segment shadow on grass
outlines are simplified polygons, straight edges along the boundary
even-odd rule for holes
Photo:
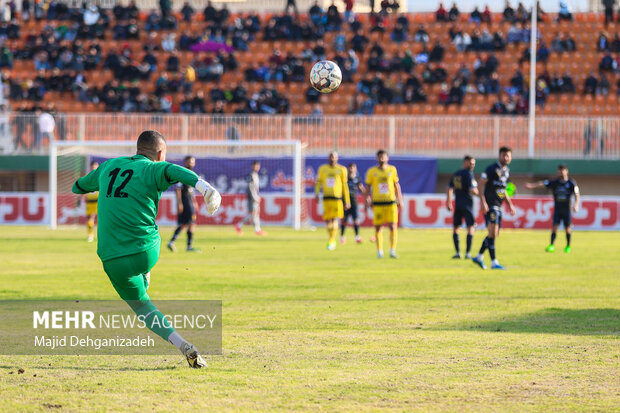
[[[593,309],[573,309],[550,308],[531,313],[511,316],[493,320],[448,326],[442,329],[457,330],[465,330],[497,332],[536,333],[582,335],[605,335],[620,336],[620,310],[611,308]]]
[[[133,367],[129,366],[119,367],[109,367],[105,366],[101,367],[93,367],[77,365],[73,366],[59,366],[54,365],[50,366],[33,366],[29,369],[36,370],[78,370],[82,371],[86,370],[99,371],[116,371],[114,372],[123,371],[161,371],[174,370],[180,368],[176,365],[152,367],[138,366]],[[0,365],[0,369],[15,370],[19,367],[19,363],[13,366],[5,365]]]

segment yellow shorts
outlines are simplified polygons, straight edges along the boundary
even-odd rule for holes
[[[344,209],[342,200],[328,199],[330,200],[323,200],[323,220],[329,220],[339,218],[344,218]]]
[[[373,206],[373,222],[374,226],[394,223],[398,223],[398,208],[396,203],[389,205],[377,205]]]
[[[97,202],[87,202],[86,205],[86,215],[97,214]]]

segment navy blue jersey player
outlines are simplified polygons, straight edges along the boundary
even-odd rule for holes
[[[472,258],[470,253],[474,230],[475,221],[473,209],[473,196],[478,195],[478,186],[473,173],[476,162],[475,158],[466,155],[463,159],[463,168],[453,174],[450,180],[447,192],[446,206],[449,211],[454,211],[453,220],[453,240],[456,252],[453,259],[460,259],[459,236],[458,231],[464,219],[467,227],[467,242],[465,258]],[[454,196],[454,206],[453,203],[453,194]]]
[[[341,231],[341,236],[340,240],[341,244],[344,244],[346,239],[344,235],[347,222],[349,217],[353,220],[353,224],[355,233],[355,239],[357,243],[361,243],[361,238],[359,234],[359,221],[358,212],[357,195],[358,191],[363,194],[365,190],[365,187],[360,178],[358,173],[356,163],[351,163],[347,166],[348,174],[348,179],[347,183],[349,188],[350,200],[350,208],[344,210],[344,216],[342,220]]]
[[[184,184],[179,183],[176,189],[177,211],[178,225],[172,237],[167,246],[170,251],[176,252],[175,241],[183,230],[187,229],[187,246],[186,250],[189,252],[198,252],[199,250],[193,247],[193,236],[196,226],[196,212],[198,209],[196,199],[193,192],[193,188]],[[188,170],[193,170],[196,162],[194,156],[186,156],[184,160],[184,165]]]
[[[579,208],[580,193],[576,182],[569,178],[569,172],[567,165],[558,165],[558,176],[556,179],[540,181],[526,184],[527,188],[532,189],[540,187],[546,187],[552,191],[554,199],[554,207],[553,222],[550,245],[546,249],[547,252],[555,252],[554,244],[560,223],[563,223],[566,233],[567,244],[564,250],[568,254],[571,250],[570,246],[572,231],[571,225],[572,223],[571,210],[576,213]],[[572,196],[575,196],[575,201],[571,208]]]
[[[514,206],[506,191],[509,180],[509,170],[508,166],[512,159],[512,150],[508,147],[501,147],[499,151],[499,158],[497,162],[489,166],[481,175],[479,182],[479,187],[484,189],[480,196],[482,210],[485,215],[485,220],[487,227],[488,234],[483,243],[478,255],[472,260],[482,268],[486,269],[483,259],[483,254],[487,248],[492,261],[491,269],[505,269],[499,263],[496,258],[495,241],[499,235],[502,219],[502,205],[505,200],[509,207],[511,215],[515,214]]]

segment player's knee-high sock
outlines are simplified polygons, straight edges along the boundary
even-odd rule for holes
[[[193,239],[193,231],[192,231],[188,229],[187,234],[187,247],[190,248],[192,247]]]
[[[376,240],[377,250],[379,251],[383,251],[383,236],[382,229],[380,229],[376,231]]]
[[[398,229],[396,228],[394,228],[394,230],[390,232],[390,246],[391,250],[395,250],[397,245],[398,237]]]
[[[453,233],[453,241],[456,253],[458,254],[460,253],[459,242],[459,234],[457,233]]]
[[[93,232],[94,226],[94,221],[90,220],[88,220],[87,225],[87,232],[89,237],[91,237],[95,234]]]
[[[161,337],[162,339],[167,340],[171,334],[175,332],[169,321],[165,319],[163,315],[150,300],[146,301],[126,301],[129,305],[150,330]]]
[[[330,234],[329,242],[331,243],[335,242],[336,237],[338,232],[338,221],[336,220],[334,220]]]
[[[170,242],[174,242],[178,237],[182,230],[182,228],[183,227],[179,226],[175,229],[175,231],[170,241]]]
[[[355,235],[358,236],[359,236],[359,225],[354,223],[354,227]]]
[[[328,235],[328,242],[331,242],[332,237],[333,223],[332,221],[328,221],[326,225],[326,227]]]
[[[260,218],[258,214],[256,214],[253,216],[253,220],[255,232],[260,232],[261,230],[260,222]]]
[[[468,254],[470,253],[473,239],[473,237],[471,234],[467,234],[466,243],[466,253]]]
[[[479,252],[479,256],[482,256],[486,250],[488,246],[488,235],[484,240],[482,244]]]
[[[341,237],[345,236],[344,235],[347,222],[344,219],[341,224],[340,231]]]
[[[495,261],[496,257],[495,250],[495,239],[493,238],[487,238],[487,245],[489,252],[489,254],[492,260]]]
[[[556,237],[556,232],[552,232],[551,235],[551,237],[550,244],[553,245],[555,241]]]
[[[567,247],[568,246],[570,246],[571,239],[571,235],[573,235],[569,232],[566,232]]]

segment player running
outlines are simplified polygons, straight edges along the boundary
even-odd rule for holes
[[[95,222],[97,215],[97,209],[98,191],[84,195],[84,199],[86,203],[87,232],[88,237],[87,240],[89,242],[94,242],[94,230]],[[91,172],[99,167],[99,163],[96,161],[92,161],[90,165]]]
[[[346,240],[344,235],[348,218],[349,216],[352,219],[355,233],[355,239],[358,244],[361,243],[361,238],[359,234],[359,224],[357,200],[356,194],[357,194],[358,189],[363,195],[365,188],[359,177],[355,163],[350,163],[347,168],[348,172],[348,186],[350,198],[350,208],[344,210],[344,216],[341,227],[341,236],[340,240],[341,244],[344,244]]]
[[[167,246],[170,251],[176,252],[175,241],[183,230],[187,228],[187,246],[186,251],[191,252],[197,252],[200,250],[193,248],[193,236],[196,226],[196,213],[198,206],[194,194],[194,188],[183,183],[179,182],[176,189],[177,211],[178,211],[177,218],[178,225],[172,237]],[[184,160],[184,167],[192,171],[195,166],[195,158],[192,156],[186,156]]]
[[[390,228],[390,258],[397,258],[396,250],[397,242],[398,206],[403,204],[402,193],[396,168],[388,163],[388,154],[383,150],[379,150],[377,153],[378,166],[374,166],[367,171],[366,178],[366,189],[365,193],[366,207],[373,206],[373,222],[375,229],[375,234],[378,258],[384,258],[383,247],[382,227],[385,225]]]
[[[261,198],[259,194],[260,187],[259,180],[259,174],[261,166],[260,161],[254,161],[252,164],[252,170],[246,179],[247,183],[246,193],[248,206],[248,215],[241,220],[235,227],[238,234],[242,236],[242,226],[247,222],[251,220],[254,226],[255,234],[259,236],[263,236],[267,234],[261,229],[260,222],[260,202]]]
[[[344,217],[344,209],[350,209],[350,196],[347,181],[347,169],[343,166],[338,164],[338,156],[337,152],[331,152],[328,157],[328,164],[321,165],[318,171],[318,175],[315,187],[315,196],[317,204],[320,200],[320,193],[322,190],[323,198],[323,218],[326,222],[328,237],[327,249],[331,251],[336,249],[336,237],[338,230],[338,221]]]
[[[454,211],[453,220],[453,240],[456,252],[452,259],[460,259],[459,236],[458,231],[464,219],[467,227],[466,252],[465,258],[470,259],[472,258],[470,253],[474,231],[475,220],[473,210],[473,196],[478,194],[478,188],[473,172],[476,162],[475,158],[466,155],[463,159],[463,169],[455,172],[451,178],[447,192],[446,206],[449,211]],[[453,208],[452,201],[453,193],[455,197],[455,204]]]
[[[98,201],[99,216],[97,253],[103,263],[103,267],[117,293],[136,313],[152,331],[178,348],[183,353],[192,369],[206,366],[196,347],[182,338],[170,325],[151,301],[147,291],[150,281],[150,271],[158,261],[161,241],[155,220],[162,191],[179,182],[196,188],[205,198],[207,212],[212,215],[221,205],[221,196],[211,185],[186,168],[166,162],[166,141],[160,133],[155,131],[143,131],[138,138],[136,155],[108,160],[86,176],[77,180],[72,189],[74,193],[81,194],[102,190],[102,195]]]
[[[569,178],[569,171],[567,165],[558,165],[558,178],[551,180],[547,180],[524,184],[528,189],[532,189],[540,187],[545,187],[551,189],[554,199],[554,207],[553,222],[550,245],[546,249],[547,252],[555,252],[554,244],[560,223],[563,223],[566,233],[566,246],[563,252],[568,253],[572,250],[570,246],[572,232],[571,201],[572,196],[574,195],[575,201],[572,207],[572,212],[578,212],[579,208],[580,195],[579,188],[574,180]]]
[[[484,193],[479,193],[482,210],[485,215],[485,221],[487,226],[488,234],[483,242],[478,255],[471,260],[483,269],[486,269],[483,259],[484,252],[488,248],[492,263],[491,268],[496,269],[503,270],[504,268],[496,258],[495,244],[495,240],[499,235],[502,219],[502,205],[505,200],[508,203],[511,216],[516,214],[512,201],[505,191],[509,181],[509,170],[508,166],[512,159],[512,150],[508,147],[501,147],[499,151],[499,161],[489,166],[481,175],[479,182],[479,187],[484,188]]]

